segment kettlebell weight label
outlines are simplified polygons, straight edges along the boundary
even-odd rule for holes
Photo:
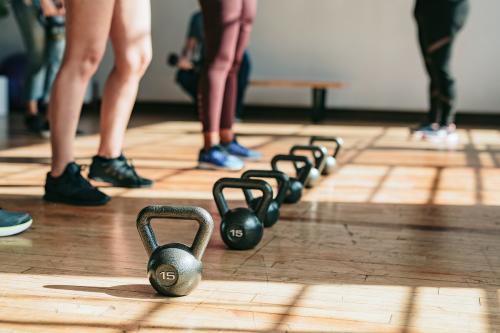
[[[158,282],[162,284],[164,286],[171,286],[177,283],[178,277],[178,273],[176,269],[172,266],[170,265],[160,265],[156,271],[156,274]]]
[[[231,229],[229,232],[231,237],[240,238],[242,238],[244,234],[243,231],[244,230],[238,229]]]
[[[175,280],[176,278],[176,276],[174,272],[168,272],[162,271],[164,272],[160,272],[160,277],[161,275],[162,280]]]

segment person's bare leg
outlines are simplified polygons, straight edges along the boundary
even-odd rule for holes
[[[115,65],[111,72],[105,85],[101,109],[101,138],[98,155],[105,158],[117,158],[121,153],[125,133],[136,98],[140,80],[145,72],[151,60],[152,55],[151,36],[150,3],[144,0],[116,0],[110,34],[115,56]]]
[[[67,12],[67,26],[66,30],[67,42],[65,53],[62,65],[54,84],[50,100],[49,111],[51,130],[52,162],[51,175],[57,177],[62,174],[67,164],[74,160],[74,151],[73,144],[82,105],[86,88],[90,79],[95,72],[104,52],[110,28],[115,2],[114,0],[66,0]]]
[[[35,100],[31,100],[26,103],[26,111],[28,115],[35,116],[37,115],[39,111],[38,108],[38,102]]]

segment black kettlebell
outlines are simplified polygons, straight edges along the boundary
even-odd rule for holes
[[[204,208],[181,206],[148,206],[139,213],[137,220],[137,228],[145,248],[150,257],[147,268],[148,276],[150,282],[154,289],[160,294],[167,296],[183,296],[188,294],[195,289],[201,279],[202,269],[202,264],[201,260],[212,234],[214,225],[211,215]],[[159,246],[150,223],[155,218],[169,219],[196,220],[199,224],[199,228],[191,247],[178,243],[173,243]]]
[[[220,228],[221,236],[224,242],[229,248],[237,250],[246,250],[254,248],[260,241],[263,235],[263,224],[268,208],[273,196],[272,187],[266,182],[262,180],[231,178],[222,178],[215,183],[213,189],[214,198],[219,212],[222,219]],[[262,199],[255,210],[248,208],[241,207],[230,210],[223,193],[224,188],[233,188],[245,190],[260,190],[263,194]]]
[[[267,210],[266,216],[263,222],[265,228],[273,226],[278,221],[280,214],[280,208],[285,198],[289,183],[289,176],[280,171],[268,170],[248,170],[242,174],[241,179],[264,178],[272,178],[277,180],[278,186],[278,191],[276,197],[271,202]],[[254,198],[251,190],[245,189],[244,192],[246,200],[249,206],[256,211],[259,203],[263,199],[260,197]]]
[[[296,173],[296,177],[289,177],[289,186],[283,203],[290,203],[288,204],[296,203],[300,201],[304,187],[305,182],[310,171],[312,167],[312,164],[306,156],[292,155],[287,155],[281,154],[277,155],[272,159],[271,164],[273,170],[280,171],[278,167],[278,162],[288,162],[293,163]],[[298,165],[303,163],[303,166]]]
[[[313,136],[310,140],[311,146],[317,142],[334,142],[336,145],[336,147],[331,155],[327,157],[326,161],[326,165],[322,173],[323,175],[327,175],[333,172],[337,164],[337,157],[340,151],[344,144],[343,139],[339,137],[323,136]]]
[[[326,161],[328,154],[328,152],[326,148],[320,146],[310,145],[294,145],[290,150],[290,155],[295,155],[299,152],[310,152],[312,156],[314,163],[308,175],[304,184],[306,188],[311,188],[315,186],[318,182],[323,171],[326,165]]]

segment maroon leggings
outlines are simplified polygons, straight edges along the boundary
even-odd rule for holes
[[[205,66],[200,79],[198,98],[198,110],[203,126],[203,132],[217,132],[221,129],[231,129],[234,121],[236,107],[238,74],[241,61],[250,38],[253,20],[256,14],[257,0],[200,0],[204,20],[205,42]]]

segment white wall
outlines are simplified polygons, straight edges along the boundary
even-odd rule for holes
[[[412,18],[413,0],[260,0],[259,11],[250,48],[254,63],[254,78],[289,79],[342,80],[350,84],[347,90],[330,93],[329,106],[336,107],[410,110],[426,108],[426,78],[417,48],[415,25]],[[459,108],[468,111],[500,113],[500,44],[498,40],[500,4],[499,0],[473,0],[471,16],[466,27],[458,40],[453,65],[459,85]],[[197,0],[153,0],[153,28],[154,60],[143,81],[139,99],[153,101],[183,101],[187,99],[173,82],[174,71],[164,65],[166,53],[181,49],[189,15],[197,6]],[[310,94],[304,90],[251,88],[247,101],[254,104],[310,105]],[[22,47],[14,23],[10,20],[0,21],[0,58],[6,53]],[[110,66],[112,57],[108,52],[105,62],[97,76],[102,81]]]

